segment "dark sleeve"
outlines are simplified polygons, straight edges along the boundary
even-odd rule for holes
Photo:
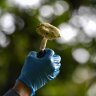
[[[3,95],[4,96],[20,96],[15,90],[11,89],[9,91]]]

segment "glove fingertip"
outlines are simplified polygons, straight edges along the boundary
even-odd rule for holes
[[[61,61],[61,57],[58,55],[54,54],[53,57],[55,59],[59,59],[59,61]]]
[[[36,51],[32,51],[27,55],[30,56],[37,56],[37,52]]]
[[[47,49],[45,50],[46,54],[47,55],[51,55],[52,56],[56,53],[51,49]]]

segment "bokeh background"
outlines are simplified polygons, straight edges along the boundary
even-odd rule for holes
[[[47,48],[50,48],[54,50],[56,54],[60,55],[62,59],[61,63],[62,65],[60,74],[58,75],[56,79],[50,82],[45,86],[37,91],[35,96],[96,96],[96,0],[0,0],[0,96],[1,96],[9,89],[14,85],[16,78],[18,78],[21,69],[24,63],[25,59],[27,55],[30,51],[38,51],[42,37],[40,36],[36,33],[36,29],[37,25],[41,22],[47,22],[59,28],[61,33],[61,38],[54,40],[50,40],[47,44]]]

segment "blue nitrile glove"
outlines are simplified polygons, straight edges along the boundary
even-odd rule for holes
[[[33,93],[34,94],[36,90],[37,90],[43,86],[48,82],[53,79],[58,75],[60,66],[60,60],[61,60],[60,56],[54,54],[54,51],[50,50],[52,49],[47,49],[46,51],[45,49],[45,53],[44,57],[40,58],[37,57],[37,55],[38,53],[34,51],[30,52],[25,61],[25,63],[21,71],[21,73],[18,79],[16,80],[21,80],[23,82],[30,88],[31,88],[31,89]]]

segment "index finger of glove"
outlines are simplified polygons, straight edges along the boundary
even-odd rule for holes
[[[45,59],[47,57],[53,56],[55,52],[51,49],[46,49],[45,52],[45,57],[44,55]]]
[[[27,55],[33,57],[37,57],[37,52],[33,51],[32,51]]]

